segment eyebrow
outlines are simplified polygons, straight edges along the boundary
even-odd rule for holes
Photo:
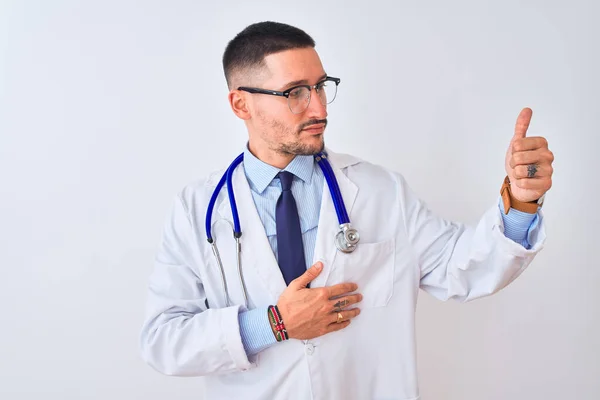
[[[302,80],[298,80],[287,83],[286,85],[282,87],[282,91],[284,91],[295,86],[301,85],[305,85],[309,84],[308,80],[304,79]],[[326,73],[320,77],[317,81],[318,82],[319,82],[326,78],[328,76]]]

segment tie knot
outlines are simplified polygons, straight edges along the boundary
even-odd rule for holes
[[[287,171],[281,171],[279,174],[279,178],[281,183],[282,189],[282,191],[287,191],[291,190],[291,187],[294,175],[291,173]]]

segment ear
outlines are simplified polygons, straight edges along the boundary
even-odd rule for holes
[[[251,116],[247,101],[247,96],[239,90],[232,90],[229,92],[228,99],[231,107],[235,115],[239,118],[243,120],[250,120]]]

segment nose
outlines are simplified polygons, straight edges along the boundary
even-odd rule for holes
[[[311,88],[311,98],[308,107],[305,112],[306,116],[310,118],[319,119],[326,119],[327,115],[326,105],[322,104],[320,97],[315,88]]]

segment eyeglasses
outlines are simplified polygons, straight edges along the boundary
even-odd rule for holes
[[[301,85],[295,86],[284,91],[278,91],[247,87],[238,87],[238,90],[247,91],[245,92],[279,96],[286,97],[288,102],[288,106],[291,112],[295,114],[299,114],[305,111],[310,103],[312,89],[314,88],[317,93],[320,100],[324,106],[333,102],[337,93],[337,88],[341,80],[340,78],[331,77],[327,76],[326,78],[314,85]]]

